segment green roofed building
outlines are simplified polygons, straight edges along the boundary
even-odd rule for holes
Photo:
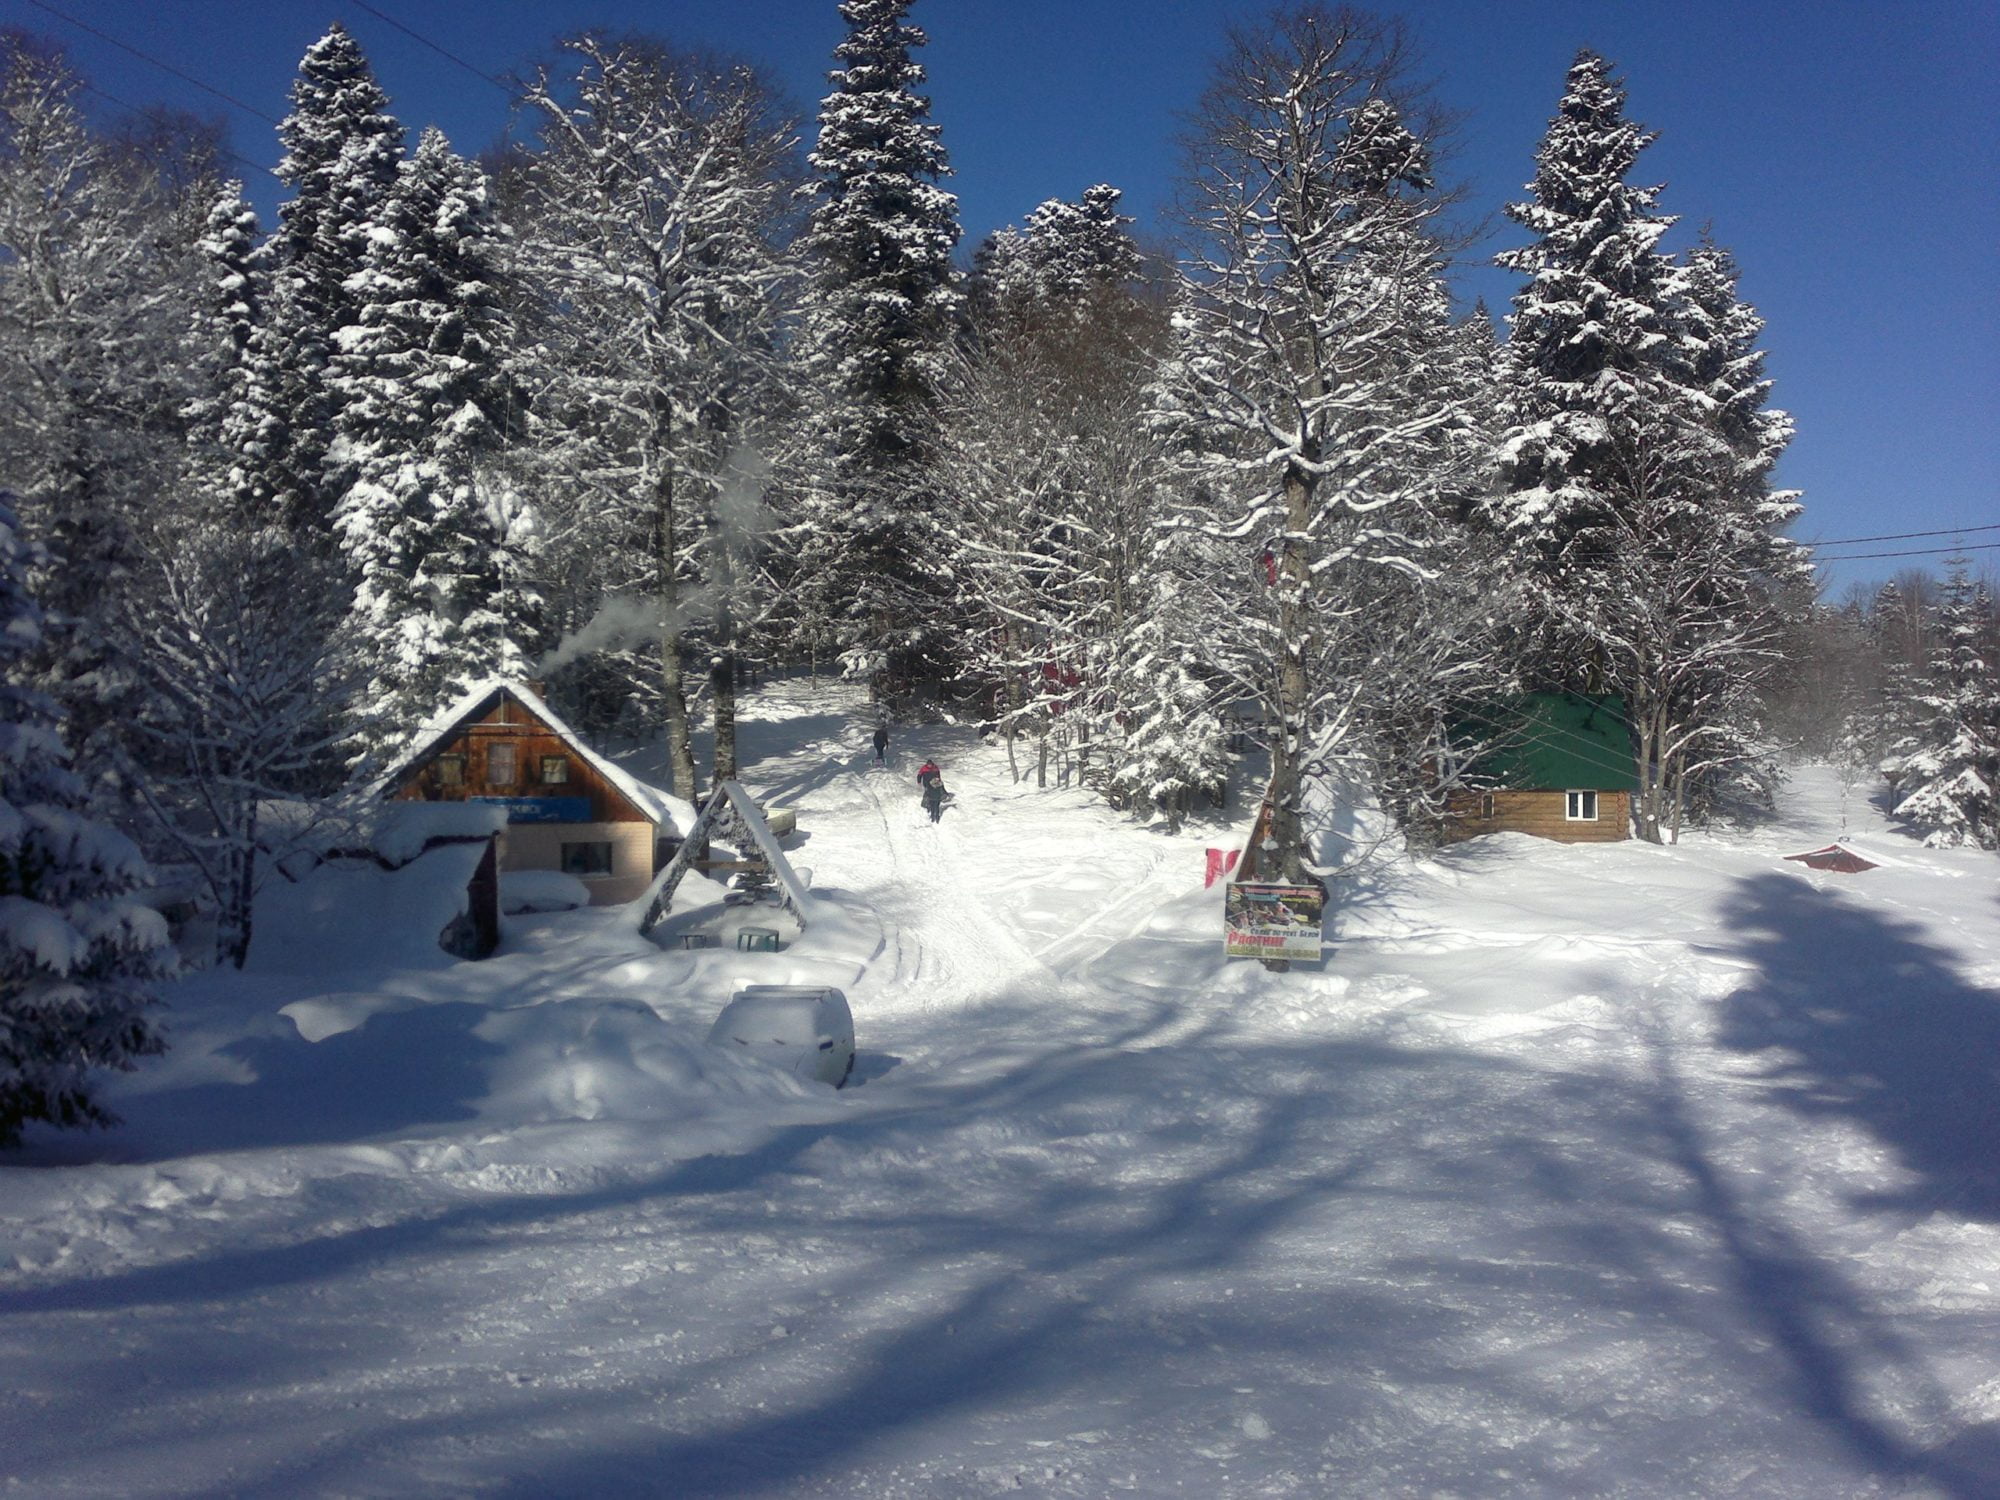
[[[1621,698],[1564,692],[1525,694],[1462,710],[1453,726],[1450,738],[1470,759],[1462,787],[1447,798],[1445,837],[1452,840],[1508,830],[1570,843],[1614,841],[1630,838],[1632,799],[1637,787],[1636,768]]]

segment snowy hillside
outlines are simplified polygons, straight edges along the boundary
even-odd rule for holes
[[[340,960],[259,949],[247,974],[205,974],[168,992],[171,1051],[106,1091],[127,1124],[98,1136],[34,1131],[0,1170],[0,1477],[25,1495],[1324,1496],[1334,1495],[1959,1496],[2000,1493],[2000,874],[1990,852],[1922,849],[1823,768],[1796,772],[1779,826],[1683,843],[1566,848],[1505,834],[1381,872],[1334,902],[1326,964],[1282,975],[1221,959],[1219,894],[1199,884],[1209,827],[1173,839],[1132,826],[1080,792],[1011,785],[1003,752],[958,729],[898,730],[888,770],[871,767],[864,706],[848,689],[786,683],[745,704],[749,786],[794,808],[822,918],[787,952],[662,951],[637,936],[630,908],[510,917],[500,955],[474,964],[357,935]],[[702,1045],[709,1021],[738,983],[838,983],[853,1002],[857,1082],[838,1094]],[[1883,863],[1858,876],[1815,873],[1780,858],[1845,833]],[[933,754],[957,798],[935,828],[920,814],[911,771]]]

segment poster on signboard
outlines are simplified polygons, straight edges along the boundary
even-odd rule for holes
[[[1291,885],[1233,882],[1225,888],[1225,956],[1277,960],[1317,960],[1322,956],[1321,932],[1326,894],[1318,885]]]

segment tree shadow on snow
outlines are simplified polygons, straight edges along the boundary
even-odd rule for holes
[[[216,1052],[241,1069],[242,1081],[208,1082],[152,1090],[114,1101],[123,1122],[108,1133],[50,1143],[49,1164],[89,1161],[141,1164],[215,1152],[345,1143],[473,1118],[490,1087],[486,1066],[502,1049],[473,1035],[473,1029],[494,1013],[490,1006],[443,1001],[375,1015],[349,1030],[309,1043],[286,1020],[276,1019],[269,1035],[244,1037]]]
[[[216,1295],[329,1282],[465,1253],[480,1257],[585,1239],[588,1216],[615,1212],[629,1254],[701,1258],[773,1241],[773,1259],[690,1284],[659,1274],[613,1290],[623,1320],[666,1329],[692,1318],[748,1328],[783,1317],[787,1339],[729,1338],[603,1382],[461,1386],[442,1410],[411,1411],[389,1398],[357,1410],[338,1440],[297,1451],[252,1487],[272,1494],[364,1489],[412,1455],[484,1451],[462,1488],[514,1495],[867,1493],[869,1465],[906,1454],[902,1491],[942,1495],[1039,1485],[1015,1439],[1088,1427],[1121,1432],[1105,1462],[1145,1451],[1189,1493],[1247,1493],[1214,1456],[1253,1386],[1289,1467],[1318,1467],[1328,1493],[1710,1493],[1732,1461],[1786,1453],[1834,1482],[1921,1477],[1952,1496],[1994,1493],[1979,1429],[1959,1432],[1953,1455],[1925,1451],[1869,1406],[1866,1379],[1887,1369],[1918,1389],[1931,1432],[1953,1427],[1919,1360],[1834,1267],[1781,1225],[1774,1205],[1717,1165],[1668,1049],[1636,1078],[1432,1044],[1251,1032],[1170,997],[1129,1003],[1124,1024],[1087,1048],[1031,1051],[927,1098],[920,1090],[832,1122],[781,1129],[759,1149],[683,1162],[645,1179],[572,1194],[503,1196],[397,1225],[346,1225],[309,1243],[245,1249],[0,1298],[9,1313],[186,1305],[196,1317]],[[978,1022],[1001,1044],[1046,1024],[1048,993],[995,995]],[[1112,1476],[1072,1443],[1062,1493],[1103,1493]],[[550,1309],[526,1303],[515,1314],[559,1344],[565,1327]],[[395,1368],[403,1351],[375,1346],[369,1368]],[[245,1424],[279,1418],[268,1404],[245,1407]],[[948,1179],[977,1154],[971,1181]]]
[[[2000,1087],[1995,1087],[1994,1060],[2000,1057],[2000,993],[1972,986],[1955,971],[1949,955],[1926,943],[1915,925],[1786,875],[1759,875],[1741,881],[1728,925],[1741,936],[1737,951],[1757,965],[1756,977],[1722,1003],[1721,1044],[1767,1058],[1762,1075],[1776,1100],[1803,1115],[1847,1118],[1868,1128],[1917,1179],[1910,1187],[1866,1200],[1870,1206],[1956,1212],[1991,1222],[2000,1219]]]

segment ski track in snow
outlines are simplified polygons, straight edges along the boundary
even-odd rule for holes
[[[489,963],[206,982],[185,995],[163,1071],[122,1081],[131,1126],[107,1137],[44,1137],[0,1179],[0,1478],[33,1495],[1320,1496],[1332,1495],[1965,1496],[2000,1494],[1999,921],[1991,862],[1915,852],[1828,778],[1802,779],[1779,825],[1672,849],[1574,850],[1488,839],[1357,882],[1332,917],[1333,957],[1283,976],[1220,960],[1216,894],[1199,889],[1201,834],[1168,840],[1119,820],[1080,792],[1013,785],[1001,753],[950,729],[899,729],[891,768],[869,767],[863,706],[849,690],[790,682],[745,705],[752,780],[800,808],[802,864],[848,924],[780,958],[657,951],[601,912],[536,920]],[[857,1085],[838,1095],[687,1051],[736,980],[846,973],[862,1048]],[[1910,861],[1863,885],[1778,864],[1839,819]],[[935,751],[958,798],[935,828],[922,817],[909,768]],[[303,1042],[281,1006],[327,1033]]]

